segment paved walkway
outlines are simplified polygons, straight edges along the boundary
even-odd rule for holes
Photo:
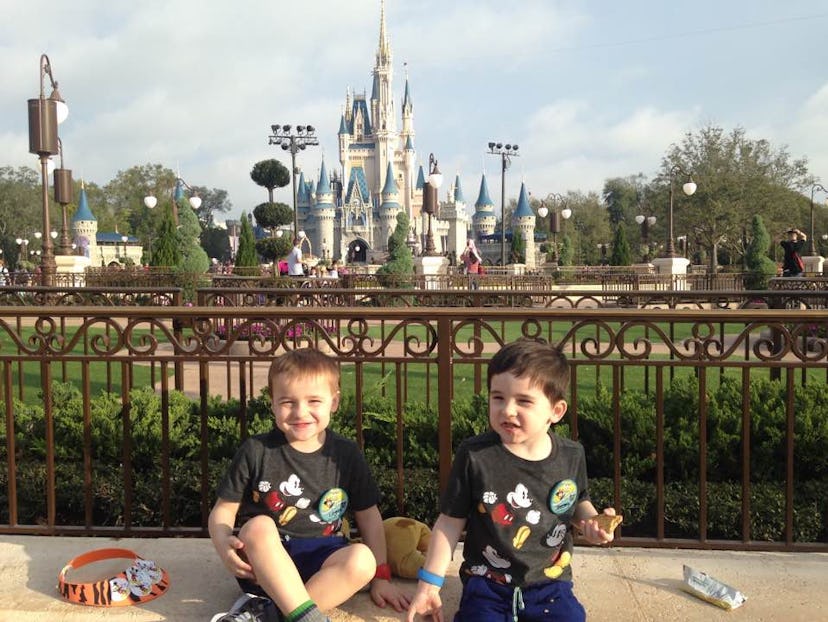
[[[94,622],[98,620],[140,622],[208,622],[214,613],[229,606],[238,594],[235,583],[226,573],[208,539],[149,539],[57,538],[30,536],[0,536],[0,622]],[[753,553],[617,548],[602,549],[577,547],[573,561],[576,592],[591,620],[705,622],[712,620],[791,621],[814,622],[828,619],[828,554],[792,553]],[[102,609],[71,604],[61,599],[56,589],[58,572],[69,559],[88,550],[109,547],[126,548],[155,561],[170,573],[170,590],[159,598],[140,606]],[[682,565],[686,563],[731,585],[746,594],[748,602],[735,611],[726,612],[681,591]],[[378,609],[363,592],[330,614],[332,622],[385,622],[404,619],[404,615]],[[456,576],[456,559],[443,591],[447,614],[453,614],[459,598],[460,583]],[[411,593],[416,582],[403,581]]]

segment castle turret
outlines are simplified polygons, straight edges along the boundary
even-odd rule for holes
[[[380,238],[377,243],[383,251],[387,251],[387,243],[396,226],[397,216],[401,212],[401,207],[399,201],[399,189],[394,178],[394,171],[391,162],[387,164],[385,184],[381,193],[380,216],[380,223],[381,227]]]
[[[453,251],[457,254],[459,249],[464,249],[468,235],[469,223],[469,216],[466,210],[466,204],[461,185],[460,175],[457,174],[449,201],[441,205],[440,219],[447,222],[446,237],[446,250]]]
[[[496,217],[494,213],[494,204],[489,195],[485,172],[482,176],[477,200],[475,204],[475,212],[472,219],[473,232],[477,241],[481,240],[483,236],[491,235],[495,232],[496,222]]]
[[[534,269],[536,265],[534,236],[536,216],[529,204],[527,192],[525,186],[525,182],[522,182],[519,196],[516,208],[512,216],[512,227],[513,235],[519,232],[524,241],[525,253],[525,264],[528,269]]]
[[[73,240],[82,255],[90,259],[90,261],[97,256],[97,239],[98,223],[96,218],[89,207],[85,184],[82,182],[79,195],[78,206],[73,216],[72,221]]]
[[[333,248],[335,228],[334,224],[335,214],[334,197],[326,167],[323,159],[318,183],[316,189],[315,203],[313,211],[316,227],[314,227],[314,246],[318,254],[327,259],[330,252]]]

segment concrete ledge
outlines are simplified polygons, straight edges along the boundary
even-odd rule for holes
[[[215,613],[227,609],[239,594],[235,583],[225,572],[208,539],[162,539],[53,538],[34,536],[0,536],[0,622],[82,622],[102,620],[205,622]],[[787,620],[809,622],[828,619],[828,554],[804,553],[754,553],[618,548],[603,549],[578,547],[573,560],[576,592],[592,620],[631,621]],[[170,575],[171,585],[167,594],[142,606],[103,609],[70,604],[57,595],[57,575],[67,561],[84,551],[105,547],[128,548],[164,567]],[[748,596],[748,602],[734,612],[725,612],[680,590],[683,562],[737,588]],[[329,615],[334,622],[357,621],[384,622],[404,619],[404,615],[374,607],[368,595],[362,592]],[[459,563],[459,553],[443,589],[446,619],[450,621],[459,601],[460,583],[455,572]],[[416,582],[402,581],[411,594]]]

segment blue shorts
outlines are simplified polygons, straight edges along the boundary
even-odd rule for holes
[[[349,545],[347,539],[343,536],[325,536],[327,537],[282,539],[282,543],[295,565],[304,583],[320,570],[324,562],[335,552]],[[237,578],[237,581],[244,592],[267,597],[263,589],[256,583],[249,579]]]
[[[454,618],[454,622],[513,622],[515,614],[520,622],[550,621],[559,622],[584,622],[586,618],[585,610],[572,592],[572,583],[567,581],[552,581],[521,588],[496,583],[476,576],[465,579],[459,609]]]

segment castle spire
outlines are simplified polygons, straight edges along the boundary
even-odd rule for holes
[[[378,61],[381,55],[384,59],[390,57],[390,50],[386,30],[385,7],[385,0],[381,0],[380,30],[379,36]]]

